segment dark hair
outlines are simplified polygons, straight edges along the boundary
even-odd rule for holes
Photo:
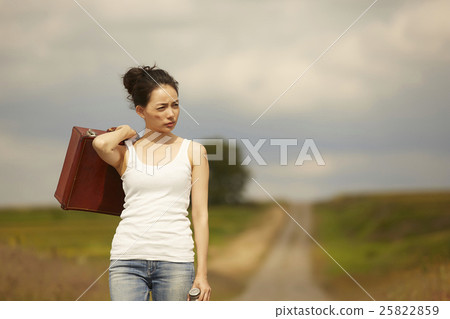
[[[129,100],[134,104],[130,108],[140,105],[144,107],[148,104],[153,90],[164,84],[172,86],[178,94],[178,82],[166,71],[157,67],[156,64],[152,67],[146,66],[134,67],[130,68],[123,76],[123,83],[129,94],[127,98]]]

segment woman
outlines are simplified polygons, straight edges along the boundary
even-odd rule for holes
[[[149,300],[150,292],[153,300],[189,300],[188,293],[192,287],[199,288],[201,292],[198,300],[209,300],[211,290],[207,278],[207,255],[209,235],[208,222],[208,190],[209,168],[204,145],[179,137],[172,133],[179,116],[178,83],[165,71],[156,67],[131,68],[123,77],[123,82],[137,114],[145,120],[145,134],[137,140],[137,133],[127,125],[119,126],[112,131],[98,136],[93,140],[93,147],[102,159],[116,169],[121,177],[125,194],[125,202],[120,221],[112,242],[109,276],[111,300]],[[194,244],[188,216],[189,196],[191,192],[192,216],[197,257],[197,268],[194,272]],[[125,145],[118,144],[125,139]]]

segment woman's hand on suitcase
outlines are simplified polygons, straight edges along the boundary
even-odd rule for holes
[[[125,135],[125,139],[131,138],[137,134],[135,130],[133,129],[128,125],[119,125],[121,126],[109,128],[108,131],[111,132],[120,130],[124,130]]]

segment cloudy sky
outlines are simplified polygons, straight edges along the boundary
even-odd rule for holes
[[[120,77],[130,66],[158,63],[179,81],[182,110],[175,134],[190,139],[202,139],[219,136],[236,140],[245,155],[250,154],[241,141],[246,138],[254,145],[261,139],[266,139],[259,152],[268,165],[258,165],[252,157],[249,167],[255,180],[275,197],[296,200],[313,200],[348,192],[437,189],[450,188],[450,95],[449,91],[450,75],[450,1],[441,0],[380,0],[312,66],[313,62],[372,4],[374,0],[218,1],[85,1],[12,1],[0,0],[1,66],[0,106],[1,110],[0,205],[57,203],[53,196],[59,177],[72,127],[79,126],[103,129],[125,123],[141,131],[145,124],[129,107]],[[305,139],[313,139],[326,164],[320,167],[313,159],[300,166],[295,163]],[[289,146],[287,165],[280,165],[280,147],[269,143],[274,137],[295,140],[298,144]],[[268,199],[267,194],[251,179],[246,188],[247,197]],[[298,81],[271,108],[266,109],[300,76]]]

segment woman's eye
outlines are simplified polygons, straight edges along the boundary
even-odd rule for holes
[[[164,107],[160,107],[160,108],[157,109],[159,110],[164,110]]]

